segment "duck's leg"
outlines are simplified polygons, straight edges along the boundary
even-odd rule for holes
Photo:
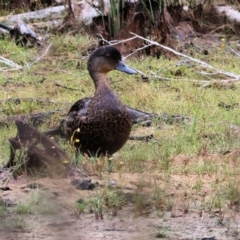
[[[112,160],[113,160],[112,156],[108,156],[108,172],[111,173],[112,171]]]
[[[80,151],[77,149],[76,148],[75,154],[75,158],[77,161],[77,159],[80,155]]]

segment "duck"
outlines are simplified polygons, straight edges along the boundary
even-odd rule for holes
[[[85,98],[78,101],[71,107],[65,120],[60,123],[60,131],[64,137],[71,141],[75,147],[77,152],[90,157],[99,157],[108,156],[109,158],[123,147],[129,137],[132,125],[132,119],[125,105],[120,100],[114,91],[110,87],[109,80],[107,77],[107,73],[113,70],[117,70],[129,74],[137,74],[137,71],[123,63],[121,54],[114,46],[103,46],[95,50],[90,56],[87,65],[88,72],[92,79],[95,87],[95,92],[93,98]]]

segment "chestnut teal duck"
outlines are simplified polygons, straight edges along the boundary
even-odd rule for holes
[[[75,103],[71,108],[66,119],[60,124],[60,130],[65,137],[73,142],[77,152],[91,156],[99,157],[102,156],[110,156],[122,148],[126,142],[130,134],[132,123],[131,117],[126,107],[122,103],[117,96],[111,89],[109,85],[109,81],[107,77],[107,73],[112,70],[116,70],[124,72],[128,74],[136,74],[137,72],[123,63],[121,59],[121,54],[114,46],[105,46],[97,49],[92,53],[88,61],[87,67],[90,75],[93,80],[95,87],[95,92],[93,98],[85,98]]]

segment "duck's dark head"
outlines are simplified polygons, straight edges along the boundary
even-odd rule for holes
[[[92,53],[88,61],[88,69],[90,74],[94,72],[102,73],[106,73],[112,70],[116,70],[124,72],[130,74],[135,74],[138,72],[137,71],[129,67],[122,62],[120,53],[115,47],[111,46],[105,46],[97,49]]]

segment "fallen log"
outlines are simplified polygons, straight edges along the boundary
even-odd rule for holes
[[[40,45],[41,45],[41,43],[40,39],[36,33],[22,20],[20,19],[18,19],[16,25],[12,28],[6,25],[0,23],[0,27],[8,32],[9,32],[11,38],[14,38],[17,45],[26,46],[31,47],[35,45],[35,44]]]
[[[15,23],[20,19],[24,19],[24,21],[28,22],[32,22],[36,20],[52,20],[61,19],[63,15],[69,7],[63,5],[61,6],[51,7],[35,11],[28,12],[0,18],[0,21],[4,21],[7,23],[11,24]],[[92,18],[96,17],[101,15],[100,11],[96,10],[99,8],[100,10],[101,6],[97,1],[96,4],[92,5],[87,1],[83,0],[85,1],[78,2],[78,6],[80,10],[79,15],[77,18],[79,21],[83,22],[88,25],[92,22]],[[110,2],[105,0],[103,5],[106,6],[110,6]],[[104,9],[103,11],[106,13],[110,10]],[[72,8],[74,9],[74,4],[72,4]]]
[[[8,163],[6,165],[7,168],[17,165],[21,171],[27,170],[25,171],[32,173],[37,173],[40,175],[49,174],[53,176],[55,174],[59,176],[63,176],[67,173],[67,169],[63,162],[69,162],[69,158],[63,149],[55,142],[29,124],[22,121],[17,120],[15,123],[17,127],[18,132],[16,138],[9,138],[10,146],[10,155]],[[16,154],[16,150],[20,150],[22,154],[18,156]]]
[[[12,24],[16,23],[18,19],[24,19],[24,21],[28,22],[36,20],[40,20],[47,19],[49,20],[58,19],[62,16],[62,14],[65,10],[66,9],[65,6],[59,6],[55,7],[51,7],[35,11],[28,12],[14,15],[11,15],[6,17],[2,17],[1,16],[0,21],[4,21],[7,23]]]
[[[226,6],[218,5],[212,5],[212,9],[213,11],[216,15],[218,19],[222,19],[222,21],[226,21],[226,20],[231,23],[235,23],[233,24],[240,26],[240,14],[239,10],[234,7],[235,6],[231,6],[225,5]]]

